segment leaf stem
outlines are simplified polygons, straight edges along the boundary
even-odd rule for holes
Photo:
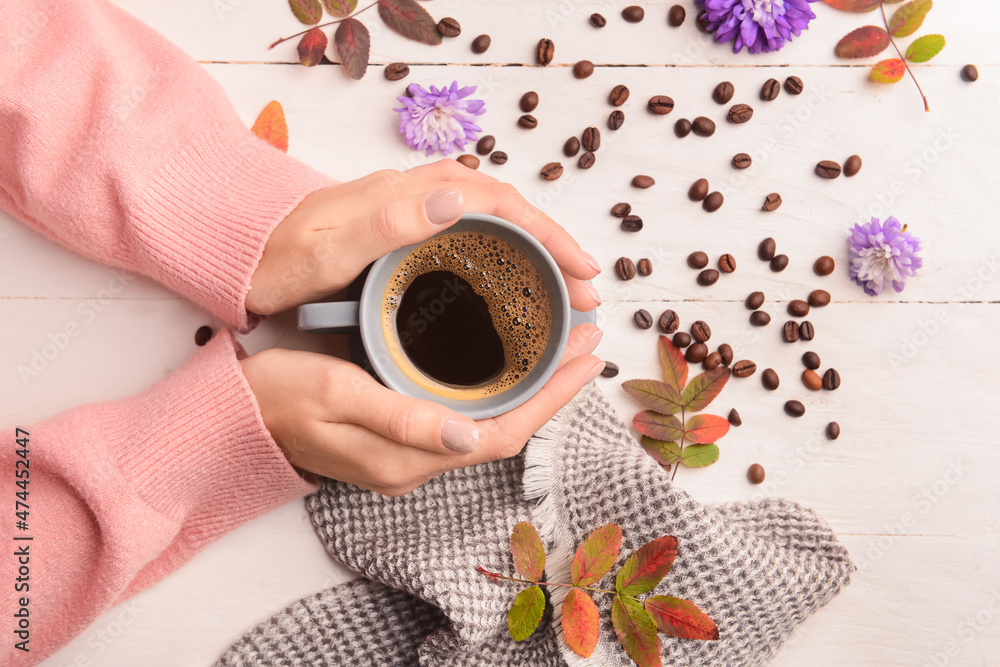
[[[896,44],[890,29],[889,23],[884,6],[884,2],[879,2],[880,9],[890,41],[902,61],[907,72],[915,84],[922,98],[925,108],[925,112],[929,112],[929,104],[928,100],[908,63],[907,59]]]
[[[480,566],[477,571],[493,579],[500,579],[513,582],[535,585],[548,586],[569,587],[571,588],[576,587],[596,592],[600,592],[618,595],[618,592],[616,591],[588,586],[576,586],[572,584],[552,582],[534,581],[514,577],[510,577],[489,571]]]
[[[679,451],[680,457],[674,465],[670,480],[673,481],[680,466],[684,447],[684,441],[686,433],[686,429],[683,433],[679,444]],[[682,406],[681,413],[681,419],[682,427],[686,426],[685,408]]]
[[[378,4],[378,0],[370,4],[348,16],[325,23],[314,25],[302,31],[287,37],[280,38],[268,47],[269,50],[284,42],[304,34],[315,28],[321,28],[340,23],[348,18],[352,18]]]

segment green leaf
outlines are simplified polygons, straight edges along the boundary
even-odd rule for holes
[[[849,59],[863,58],[875,56],[885,50],[890,44],[890,36],[883,28],[869,25],[856,29],[841,39],[834,49],[837,57]]]
[[[920,63],[929,61],[939,53],[945,46],[945,39],[942,35],[936,34],[922,36],[910,44],[906,52],[906,58],[911,62]]]
[[[378,8],[379,14],[385,24],[394,31],[407,38],[420,42],[432,45],[441,44],[442,37],[437,28],[437,23],[426,10],[414,0],[378,0]]]
[[[290,7],[293,13],[300,22],[307,25],[313,25],[319,22],[322,17],[323,10],[319,0],[289,0]]]
[[[689,372],[689,366],[682,351],[674,345],[668,336],[660,334],[658,346],[660,362],[663,369],[664,381],[680,394],[686,384]]]
[[[544,613],[545,603],[544,593],[539,586],[531,586],[518,594],[508,613],[508,628],[510,636],[516,641],[522,641],[532,635],[537,627]]]
[[[615,596],[612,607],[612,623],[619,642],[629,657],[640,667],[662,667],[661,651],[661,646],[654,621],[646,611],[641,602],[632,598]]]
[[[587,658],[591,656],[598,642],[599,634],[599,615],[597,607],[590,596],[580,588],[571,588],[562,605],[562,617],[561,622],[566,642],[570,649],[582,657]]]
[[[889,31],[892,36],[900,38],[909,36],[916,32],[921,26],[933,5],[933,0],[912,0],[898,9],[893,16],[889,25]]]
[[[636,415],[633,419],[633,425],[639,433],[658,440],[667,441],[679,441],[683,435],[684,431],[683,425],[675,415],[663,415],[650,411],[644,411]]]
[[[640,440],[641,444],[647,453],[662,465],[671,465],[680,461],[681,455],[681,449],[678,443],[673,441],[664,441],[651,438],[647,436],[642,436]]]
[[[713,443],[690,445],[683,450],[681,463],[687,467],[696,468],[706,467],[716,462],[719,458],[720,452],[716,444]]]
[[[871,73],[872,80],[881,83],[889,84],[899,82],[905,74],[906,68],[904,61],[897,58],[880,61],[874,66]]]
[[[351,78],[358,80],[362,78],[366,73],[369,60],[370,46],[370,35],[368,30],[359,20],[352,18],[347,18],[340,23],[334,37],[335,46],[343,68]]]
[[[719,416],[711,415],[695,415],[686,422],[685,427],[685,435],[686,439],[695,444],[700,443],[708,443],[716,441],[727,434],[730,428],[729,421]]]
[[[629,557],[619,571],[616,578],[616,589],[620,594],[633,596],[647,592],[656,586],[668,574],[677,555],[677,540],[671,536],[664,536],[655,539],[642,546]]]
[[[706,407],[717,397],[728,381],[732,372],[726,367],[720,366],[714,369],[705,372],[693,378],[683,392],[683,400],[687,411],[696,412],[702,410]],[[670,440],[674,438],[662,438]]]
[[[576,553],[571,567],[572,583],[578,586],[585,586],[593,584],[601,580],[611,569],[618,558],[622,539],[622,528],[615,524],[607,524],[592,531],[579,547]]]
[[[624,390],[645,408],[666,415],[679,412],[683,406],[683,402],[680,391],[669,384],[648,378],[647,380],[630,380],[623,383]]]
[[[321,28],[312,28],[302,37],[297,47],[297,51],[302,65],[308,67],[314,66],[320,62],[325,52],[328,42],[327,36]]]
[[[644,600],[644,607],[650,615],[660,632],[672,637],[701,640],[719,640],[719,632],[715,622],[695,605],[689,601],[671,596],[653,596]]]
[[[530,522],[524,521],[515,525],[512,531],[509,548],[514,560],[515,568],[527,579],[534,582],[540,581],[543,575],[545,563],[545,549],[537,530]]]
[[[877,8],[879,4],[879,0],[822,0],[827,4],[839,10],[856,13],[870,12]]]
[[[340,18],[346,17],[353,12],[357,5],[358,0],[323,0],[323,3],[329,13],[334,16]]]

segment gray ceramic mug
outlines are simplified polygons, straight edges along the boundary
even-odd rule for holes
[[[359,328],[364,348],[373,369],[387,387],[405,395],[436,402],[474,419],[485,419],[505,413],[519,406],[536,394],[553,375],[566,348],[571,328],[579,324],[596,322],[596,311],[582,312],[570,308],[568,292],[558,265],[541,243],[522,228],[508,221],[486,214],[465,214],[459,221],[442,231],[440,235],[458,232],[475,232],[500,239],[520,250],[534,265],[546,286],[552,309],[551,327],[547,345],[533,369],[515,384],[495,394],[469,399],[448,397],[434,393],[412,379],[401,367],[393,355],[383,327],[383,302],[388,284],[399,265],[419,244],[404,247],[380,258],[373,263],[365,280],[359,301],[330,302],[306,304],[298,307],[298,329],[305,332],[320,333],[344,333]],[[423,380],[435,383],[434,379],[424,376]]]

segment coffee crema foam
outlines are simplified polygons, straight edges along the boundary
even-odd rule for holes
[[[552,322],[552,311],[549,293],[539,271],[523,252],[504,240],[478,232],[455,232],[433,238],[418,246],[398,265],[389,281],[384,294],[382,318],[383,334],[391,354],[405,374],[418,385],[437,395],[468,400],[496,395],[514,386],[534,369],[548,345]],[[504,351],[504,367],[497,375],[481,384],[472,386],[449,385],[432,378],[414,366],[406,353],[395,324],[396,312],[404,294],[415,278],[433,271],[448,271],[467,281],[475,292],[486,301],[494,327],[502,342]],[[428,317],[436,315],[433,305],[429,310]],[[447,308],[447,301],[441,300],[441,308]]]

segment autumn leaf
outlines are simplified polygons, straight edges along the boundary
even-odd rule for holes
[[[643,601],[645,610],[649,613],[659,631],[672,637],[701,640],[718,640],[720,635],[715,622],[695,605],[689,601],[671,596],[653,596]]]
[[[319,0],[289,0],[289,4],[293,13],[300,22],[307,25],[313,25],[319,22],[322,17],[323,10]]]
[[[340,23],[334,37],[335,46],[343,67],[350,77],[357,80],[362,78],[366,72],[369,59],[370,45],[370,35],[368,30],[359,20],[352,18],[347,18]]]
[[[906,70],[904,61],[897,58],[880,61],[874,66],[871,73],[871,79],[877,82],[889,84],[899,82],[903,77]]]
[[[522,641],[532,635],[537,627],[544,613],[545,603],[544,593],[539,586],[531,586],[518,594],[508,613],[508,628],[510,636],[516,641]]]
[[[271,101],[264,108],[254,123],[251,129],[252,133],[283,152],[288,152],[288,132],[284,112],[280,103],[276,101]]]
[[[665,415],[677,413],[684,407],[682,397],[679,390],[667,383],[649,379],[650,380],[632,380],[624,382],[622,386],[627,393],[645,408]]]
[[[663,368],[664,381],[681,393],[687,382],[689,367],[682,351],[674,345],[672,341],[665,335],[660,335],[658,344],[660,361]]]
[[[869,25],[856,29],[841,39],[834,49],[837,57],[848,59],[865,58],[877,55],[886,49],[890,44],[890,36],[883,28]]]
[[[442,43],[442,37],[437,28],[437,23],[426,10],[414,0],[378,0],[378,8],[379,14],[385,24],[391,29],[403,36],[416,41],[432,45],[436,45]]]
[[[633,425],[639,433],[658,440],[667,441],[679,441],[683,435],[684,431],[683,425],[677,417],[672,415],[663,415],[650,411],[644,411],[636,415],[633,419]]]
[[[599,626],[598,609],[590,596],[580,588],[571,588],[562,605],[562,617],[561,622],[566,643],[577,655],[586,658],[590,657],[596,647],[599,636]]]
[[[659,440],[645,436],[641,436],[640,443],[648,454],[662,466],[671,465],[680,461],[681,455],[681,448],[677,442],[673,441],[665,441]]]
[[[571,566],[572,581],[574,585],[581,586],[591,585],[601,580],[611,569],[618,558],[622,539],[622,529],[617,524],[607,524],[592,531],[578,548]]]
[[[616,578],[616,590],[623,595],[638,595],[653,589],[668,574],[677,555],[677,540],[671,536],[665,536],[653,540],[642,546],[629,557],[619,571]]]
[[[900,38],[910,36],[920,28],[928,13],[933,8],[933,0],[913,0],[897,9],[889,24],[889,32],[895,37]]]
[[[839,10],[856,13],[870,12],[877,8],[879,4],[879,0],[822,0],[827,4]]]
[[[662,663],[660,652],[661,646],[654,621],[646,611],[641,602],[632,598],[616,596],[612,606],[612,623],[619,642],[625,650],[627,655],[640,667],[661,667]]]
[[[329,13],[333,16],[340,18],[346,17],[353,12],[357,5],[358,0],[323,0],[323,3]]]
[[[942,35],[936,34],[922,36],[910,44],[905,55],[910,62],[921,63],[929,61],[939,53],[945,46],[945,39]]]
[[[720,458],[720,452],[716,444],[712,443],[706,444],[697,444],[686,447],[682,453],[681,463],[687,467],[696,468],[705,467],[714,463]]]
[[[301,64],[307,67],[311,67],[317,65],[322,59],[328,43],[327,37],[323,30],[319,28],[313,28],[304,34],[299,43],[297,49]]]
[[[534,582],[540,581],[543,575],[545,563],[545,549],[537,530],[530,522],[524,521],[514,525],[510,541],[510,551],[513,557],[516,569],[526,578]]]
[[[716,441],[728,433],[730,426],[729,422],[725,419],[721,417],[713,415],[695,415],[689,419],[685,425],[685,438],[693,443],[710,443]]]
[[[725,386],[731,375],[731,371],[727,367],[720,366],[714,369],[705,372],[693,378],[683,392],[683,400],[687,411],[696,412],[702,410],[714,400]]]

